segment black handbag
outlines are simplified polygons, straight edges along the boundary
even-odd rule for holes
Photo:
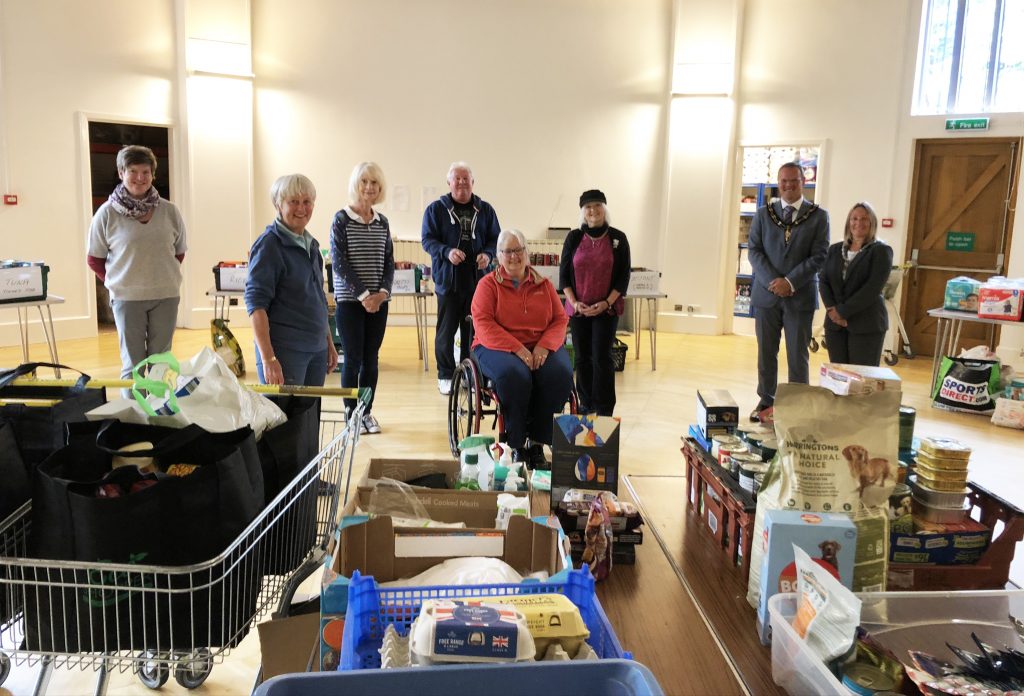
[[[257,549],[229,548],[261,511],[264,501],[262,472],[253,433],[248,427],[230,433],[210,433],[195,425],[180,429],[104,421],[69,425],[66,446],[50,456],[35,470],[29,549],[34,558],[87,562],[95,567],[61,570],[57,579],[50,570],[41,570],[26,584],[25,633],[28,649],[61,652],[104,652],[131,649],[169,650],[234,644],[247,632],[260,584],[259,560],[242,556],[256,554]],[[111,469],[114,456],[131,458],[152,457],[157,471],[155,482],[143,489],[116,497],[96,497],[100,485],[120,485],[125,491],[143,477],[135,465]],[[198,467],[183,478],[164,474],[172,464],[192,464]],[[127,453],[118,450],[132,442],[151,442],[153,449]],[[136,571],[131,566],[160,566],[164,572]],[[200,565],[198,570],[175,572],[174,566]],[[227,552],[227,557],[211,565],[207,562]],[[31,590],[33,584],[47,588]]]

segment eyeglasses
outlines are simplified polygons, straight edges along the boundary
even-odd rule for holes
[[[506,256],[522,256],[525,250],[522,246],[518,248],[503,249],[499,251]]]

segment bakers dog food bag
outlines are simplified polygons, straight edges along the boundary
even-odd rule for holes
[[[884,591],[888,561],[888,499],[895,485],[898,462],[900,392],[885,390],[864,394],[839,396],[826,389],[799,384],[781,384],[777,391],[774,414],[779,449],[769,468],[758,494],[753,539],[763,538],[765,512],[771,508],[848,514],[858,529],[852,590],[857,591]],[[753,543],[747,598],[752,607],[758,606],[763,547]]]

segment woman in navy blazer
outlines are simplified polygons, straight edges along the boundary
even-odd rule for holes
[[[831,362],[878,366],[881,358],[885,336],[888,329],[888,312],[881,293],[891,271],[893,255],[891,247],[876,238],[878,219],[872,207],[867,202],[858,202],[851,209],[846,220],[844,240],[830,247],[819,280],[820,295],[827,310],[825,326],[825,341]]]

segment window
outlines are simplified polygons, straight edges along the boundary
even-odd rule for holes
[[[919,58],[915,91],[914,114],[935,114],[1024,111],[1024,3],[1020,0],[924,0]]]

